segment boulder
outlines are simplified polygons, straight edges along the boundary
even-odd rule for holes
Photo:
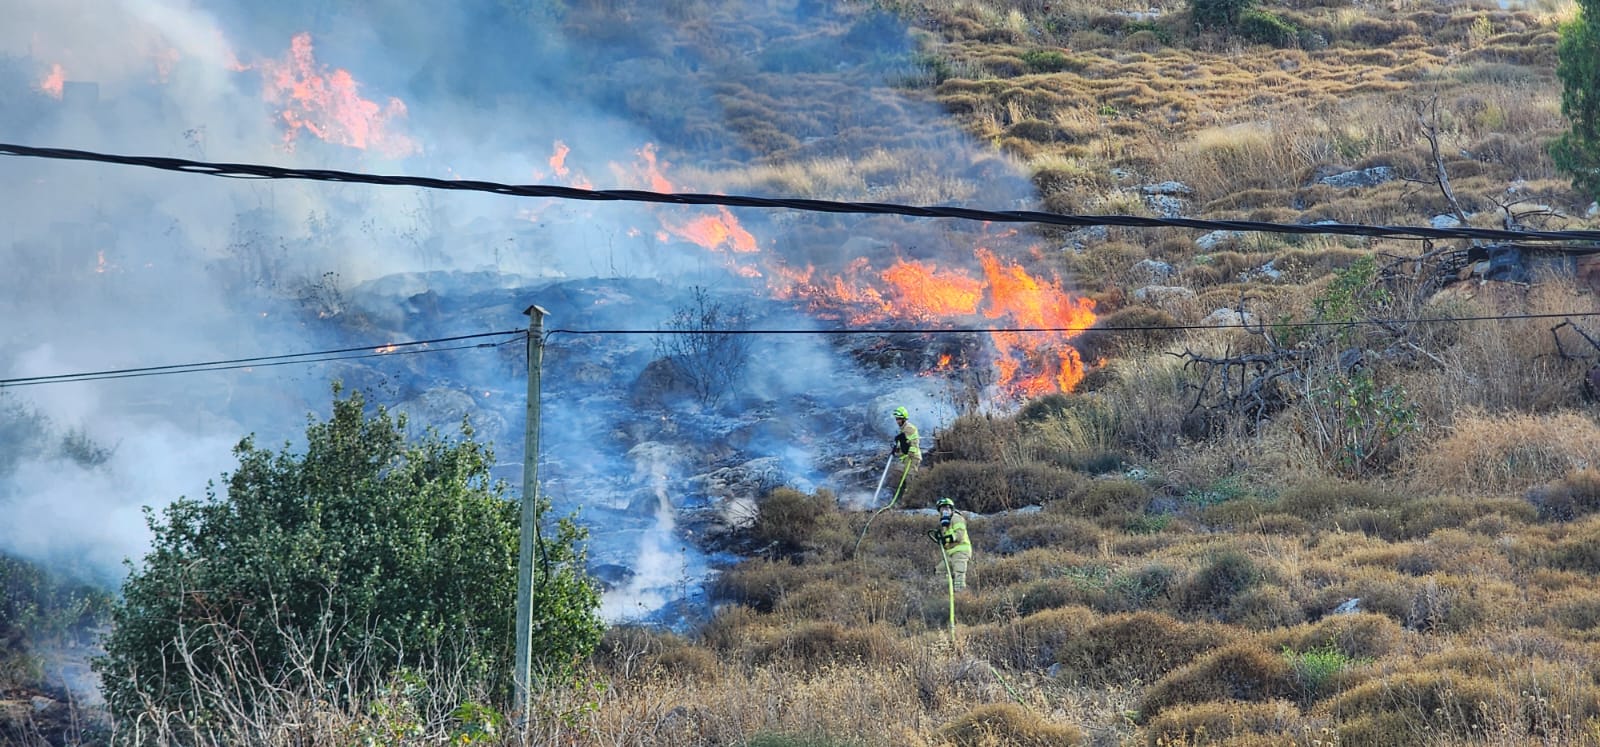
[[[1396,179],[1394,168],[1387,166],[1376,166],[1370,168],[1344,172],[1322,177],[1316,182],[1338,188],[1354,188],[1375,186]]]
[[[1176,273],[1175,269],[1170,263],[1146,258],[1132,266],[1131,271],[1134,276],[1152,283],[1160,283],[1170,280]]]

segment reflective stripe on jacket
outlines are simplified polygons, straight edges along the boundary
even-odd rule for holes
[[[944,549],[947,555],[952,553],[964,551],[970,553],[972,548],[968,534],[965,519],[960,512],[953,512],[952,514],[950,526],[941,528],[940,537]]]

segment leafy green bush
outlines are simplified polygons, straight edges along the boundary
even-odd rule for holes
[[[1257,10],[1249,10],[1240,15],[1237,26],[1239,33],[1247,39],[1277,47],[1292,47],[1298,42],[1299,29],[1293,24],[1271,13]]]
[[[1234,27],[1243,13],[1255,7],[1257,0],[1190,0],[1189,6],[1191,18],[1198,27],[1205,28],[1218,29]]]
[[[247,437],[234,449],[240,466],[227,478],[225,495],[209,489],[205,500],[178,499],[148,522],[155,538],[141,566],[127,577],[102,657],[95,662],[112,716],[129,727],[144,715],[180,712],[186,724],[204,724],[207,714],[248,709],[261,690],[323,677],[341,677],[340,691],[369,695],[400,669],[453,672],[493,693],[508,693],[512,657],[520,510],[488,476],[493,454],[471,440],[471,428],[463,424],[461,440],[451,443],[430,430],[419,442],[406,443],[404,415],[394,419],[381,407],[369,418],[359,392],[342,399],[336,384],[330,420],[309,419],[304,453],[265,451]],[[533,598],[533,661],[553,677],[591,650],[601,635],[597,592],[582,570],[581,530],[565,520],[538,547],[540,576]]]
[[[1042,73],[1060,72],[1083,67],[1058,49],[1029,49],[1022,54],[1021,58],[1031,72]]]

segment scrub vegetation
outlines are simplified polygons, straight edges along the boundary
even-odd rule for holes
[[[1454,245],[1297,235],[1237,235],[1202,244],[1191,230],[1114,228],[1094,236],[1041,229],[1031,267],[1058,274],[1095,299],[1103,328],[1076,339],[1092,368],[1077,391],[1036,398],[1010,414],[968,414],[923,439],[930,457],[897,510],[878,517],[856,547],[871,513],[842,510],[832,495],[780,488],[763,497],[741,538],[763,551],[718,574],[708,619],[678,632],[623,625],[607,629],[590,655],[548,680],[520,730],[468,667],[368,656],[346,673],[291,656],[281,672],[226,666],[194,671],[193,693],[257,692],[250,704],[201,723],[167,710],[159,736],[216,735],[216,744],[1107,745],[1586,745],[1600,743],[1600,425],[1594,402],[1600,322],[1564,314],[1596,312],[1595,290],[1573,271],[1538,271],[1524,283],[1442,283],[1433,260]],[[1189,217],[1419,226],[1449,214],[1481,227],[1584,228],[1588,203],[1546,147],[1568,130],[1555,55],[1573,4],[1412,3],[1061,0],[896,0],[777,3],[798,11],[794,39],[740,57],[717,55],[744,28],[732,2],[674,0],[657,11],[700,66],[755,65],[768,88],[714,85],[716,116],[681,110],[663,154],[693,153],[728,191],[933,204],[972,196],[990,167],[975,161],[971,181],[929,181],[899,143],[916,132],[868,126],[818,137],[808,119],[856,69],[891,75],[894,96],[935,103],[974,137],[1022,165],[1047,211],[1159,215],[1144,185],[1179,181]],[[927,507],[946,495],[972,514],[970,589],[949,602]],[[0,637],[28,614],[63,621],[87,607],[69,592],[6,566],[9,590],[39,588],[44,605],[0,608]],[[904,53],[816,59],[804,33],[868,38],[910,23]],[[598,41],[626,32],[604,22],[627,3],[571,0],[552,13],[569,33]],[[1352,187],[1325,177],[1383,168],[1393,179]],[[0,671],[24,680],[31,652],[20,645]],[[1205,327],[1220,308],[1257,326]],[[142,691],[127,685],[117,703],[131,714]],[[35,743],[60,742],[37,728],[18,731]],[[124,647],[117,659],[158,654]],[[303,638],[275,642],[289,655]]]

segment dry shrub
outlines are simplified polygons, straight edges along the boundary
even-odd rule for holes
[[[1412,575],[1421,576],[1434,572],[1447,571],[1465,575],[1498,578],[1510,577],[1512,573],[1511,562],[1496,545],[1461,529],[1450,528],[1437,531],[1421,542],[1407,545],[1412,552],[1396,561],[1395,568]]]
[[[1460,417],[1445,437],[1425,445],[1413,458],[1412,477],[1419,490],[1455,493],[1461,495],[1503,495],[1519,493],[1541,483],[1549,482],[1600,462],[1600,426],[1591,415],[1571,410],[1542,415],[1501,415],[1473,414]]]
[[[1058,650],[1068,642],[1078,637],[1098,619],[1098,615],[1085,607],[1065,607],[1042,611],[1002,623],[993,623],[969,629],[966,633],[966,639],[975,650],[986,658],[1010,669],[1017,670],[1043,669],[1056,662]]]
[[[1026,439],[1032,456],[1046,462],[1079,471],[1094,473],[1106,468],[1115,469],[1127,458],[1119,453],[1120,416],[1101,396],[1079,395],[1064,399],[1056,405],[1039,405],[1031,415],[1027,409],[1018,417],[1024,418]]]
[[[1046,721],[1035,713],[1012,703],[995,703],[976,707],[939,728],[938,737],[960,747],[989,747],[993,745],[1014,745],[1018,747],[1052,747],[1085,743],[1084,731],[1075,725],[1057,724]]]
[[[809,495],[783,486],[773,490],[759,501],[755,520],[750,528],[752,539],[760,546],[771,547],[773,551],[786,555],[815,554],[830,549],[836,557],[845,535],[849,534],[833,493],[825,490]]]
[[[736,604],[718,606],[709,620],[700,626],[697,635],[700,644],[722,653],[731,653],[743,647],[747,641],[759,638],[764,630],[772,625],[771,619],[749,607]]]
[[[1401,672],[1355,686],[1327,702],[1324,708],[1338,720],[1341,743],[1368,745],[1375,747],[1403,747],[1436,742],[1440,737],[1466,739],[1487,733],[1499,724],[1491,705],[1504,701],[1508,695],[1491,680],[1446,670]]]
[[[1540,611],[1537,618],[1544,624],[1557,626],[1574,631],[1587,631],[1600,627],[1600,591],[1588,589],[1578,589],[1567,593]]]
[[[1416,586],[1408,607],[1405,622],[1408,627],[1429,633],[1456,633],[1487,626],[1510,624],[1520,625],[1523,621],[1518,617],[1523,611],[1522,598],[1516,586],[1496,579],[1468,578],[1446,573],[1436,573],[1423,578]]]
[[[1182,361],[1175,356],[1152,352],[1141,356],[1113,361],[1109,366],[1112,380],[1101,389],[1106,402],[1118,415],[1118,444],[1121,449],[1148,456],[1161,454],[1180,445],[1184,440],[1183,426],[1192,408],[1192,394],[1189,390],[1194,374],[1184,370]]]
[[[1027,550],[1014,554],[985,559],[984,566],[985,584],[995,588],[1060,576],[1063,569],[1087,563],[1083,557],[1062,549],[1045,547]]]
[[[931,506],[940,498],[950,498],[962,510],[986,513],[1010,507],[1002,503],[1007,496],[1004,466],[994,462],[968,461],[944,461],[929,469],[922,470],[907,487],[902,504],[909,507]]]
[[[1181,609],[1189,612],[1221,616],[1238,595],[1262,582],[1266,575],[1247,554],[1230,549],[1218,552],[1208,559],[1206,565],[1193,575],[1178,591]]]
[[[1149,488],[1142,483],[1123,479],[1102,479],[1091,481],[1076,495],[1067,501],[1050,504],[1052,511],[1069,511],[1075,515],[1120,522],[1128,517],[1143,513],[1150,503],[1151,495]]]
[[[784,561],[774,561],[763,559],[755,559],[744,561],[718,575],[712,586],[712,597],[717,600],[734,602],[762,612],[772,612],[786,595],[811,581],[813,571]]]
[[[1015,456],[1020,433],[1014,419],[986,414],[971,414],[958,417],[937,435],[938,450],[943,455],[948,455],[948,459],[960,461],[999,462],[1009,454]]]
[[[879,623],[902,624],[914,614],[917,601],[905,582],[893,579],[861,578],[859,574],[841,574],[834,578],[820,578],[786,594],[775,609],[788,619],[810,619],[836,622],[848,625],[874,624]]]
[[[1179,323],[1169,312],[1145,306],[1130,306],[1096,318],[1094,328],[1074,339],[1073,346],[1078,349],[1083,359],[1090,362],[1127,353],[1134,350],[1163,348],[1175,338],[1175,331],[1170,328]]]
[[[1527,542],[1528,547],[1519,549],[1519,554],[1529,558],[1532,562],[1555,569],[1592,573],[1600,573],[1600,521],[1590,518],[1571,526],[1569,532],[1552,542],[1546,543]]]
[[[1600,469],[1585,467],[1556,480],[1531,490],[1528,495],[1528,499],[1540,520],[1551,521],[1570,521],[1578,517],[1600,512]]]
[[[833,622],[807,621],[773,631],[766,640],[757,644],[753,651],[753,660],[756,665],[782,663],[803,669],[813,670],[833,664],[862,663],[875,666],[897,663],[905,658],[905,651],[899,635],[882,626],[846,626]]]
[[[1259,702],[1293,698],[1297,689],[1295,674],[1289,662],[1280,653],[1262,650],[1260,642],[1247,642],[1232,644],[1204,656],[1156,681],[1145,693],[1139,710],[1141,719],[1151,719],[1166,708],[1177,705],[1232,700]]]
[[[1039,512],[1031,514],[996,517],[987,521],[985,534],[974,537],[983,548],[991,552],[1010,554],[1038,548],[1051,548],[1081,553],[1095,552],[1105,536],[1104,530],[1092,522],[1080,517],[1059,515],[1054,513]]]
[[[1061,643],[1056,652],[1056,661],[1062,666],[1060,675],[1088,686],[1138,681],[1149,682],[1187,664],[1202,653],[1232,641],[1238,634],[1236,629],[1213,623],[1185,623],[1163,614],[1142,611],[1131,613],[1114,615]]]
[[[1195,745],[1217,743],[1236,744],[1236,739],[1249,735],[1263,735],[1281,738],[1267,742],[1271,744],[1299,743],[1290,738],[1298,735],[1306,716],[1291,702],[1283,699],[1265,702],[1224,701],[1175,706],[1164,711],[1150,720],[1144,731],[1148,747],[1167,747],[1173,745]]]
[[[1390,568],[1377,568],[1368,566],[1348,570],[1348,576],[1315,592],[1306,602],[1308,609],[1331,611],[1352,598],[1359,600],[1359,610],[1379,614],[1401,622],[1407,621],[1417,581]]]
[[[1378,484],[1351,482],[1326,479],[1316,482],[1303,483],[1285,490],[1279,497],[1277,508],[1281,511],[1309,519],[1325,518],[1349,513],[1353,509],[1383,510],[1404,504],[1404,496]]]
[[[1332,647],[1353,660],[1382,658],[1398,650],[1403,640],[1404,632],[1398,623],[1389,617],[1368,612],[1355,612],[1328,616],[1314,623],[1295,628],[1291,633],[1293,637],[1285,644],[1298,651],[1308,651]]]
[[[951,498],[960,510],[981,513],[991,513],[1044,503],[1065,501],[1081,492],[1082,476],[1069,470],[1038,464],[1029,464],[1010,467],[991,462],[952,461],[940,463],[922,473],[906,489],[902,504],[909,507],[931,506],[940,498]]]
[[[1406,537],[1425,536],[1443,528],[1476,526],[1482,528],[1493,527],[1494,523],[1474,522],[1485,517],[1499,517],[1505,520],[1498,524],[1505,526],[1511,523],[1529,523],[1537,518],[1537,510],[1526,501],[1510,498],[1473,497],[1469,498],[1451,496],[1410,500],[1400,507],[1399,517]],[[1500,534],[1495,531],[1488,534]]]
[[[1243,591],[1230,602],[1223,615],[1223,621],[1253,630],[1266,630],[1296,625],[1305,621],[1305,614],[1286,589],[1280,586],[1260,586]]]
[[[1552,333],[1553,323],[1545,318],[1463,323],[1458,342],[1434,353],[1445,364],[1439,369],[1415,376],[1404,383],[1424,420],[1448,425],[1457,413],[1552,412],[1579,402],[1585,365],[1582,361],[1564,359]],[[1448,291],[1436,295],[1424,310],[1423,316],[1493,315],[1503,313],[1559,313],[1571,311],[1579,300],[1573,278],[1543,275],[1526,292],[1494,294],[1494,285],[1466,298],[1470,290]],[[1563,329],[1562,345],[1567,351],[1585,349],[1587,342]]]
[[[716,680],[726,668],[711,649],[694,645],[674,633],[631,625],[619,625],[608,628],[589,661],[617,680],[626,681],[659,673],[672,678],[703,682]]]

